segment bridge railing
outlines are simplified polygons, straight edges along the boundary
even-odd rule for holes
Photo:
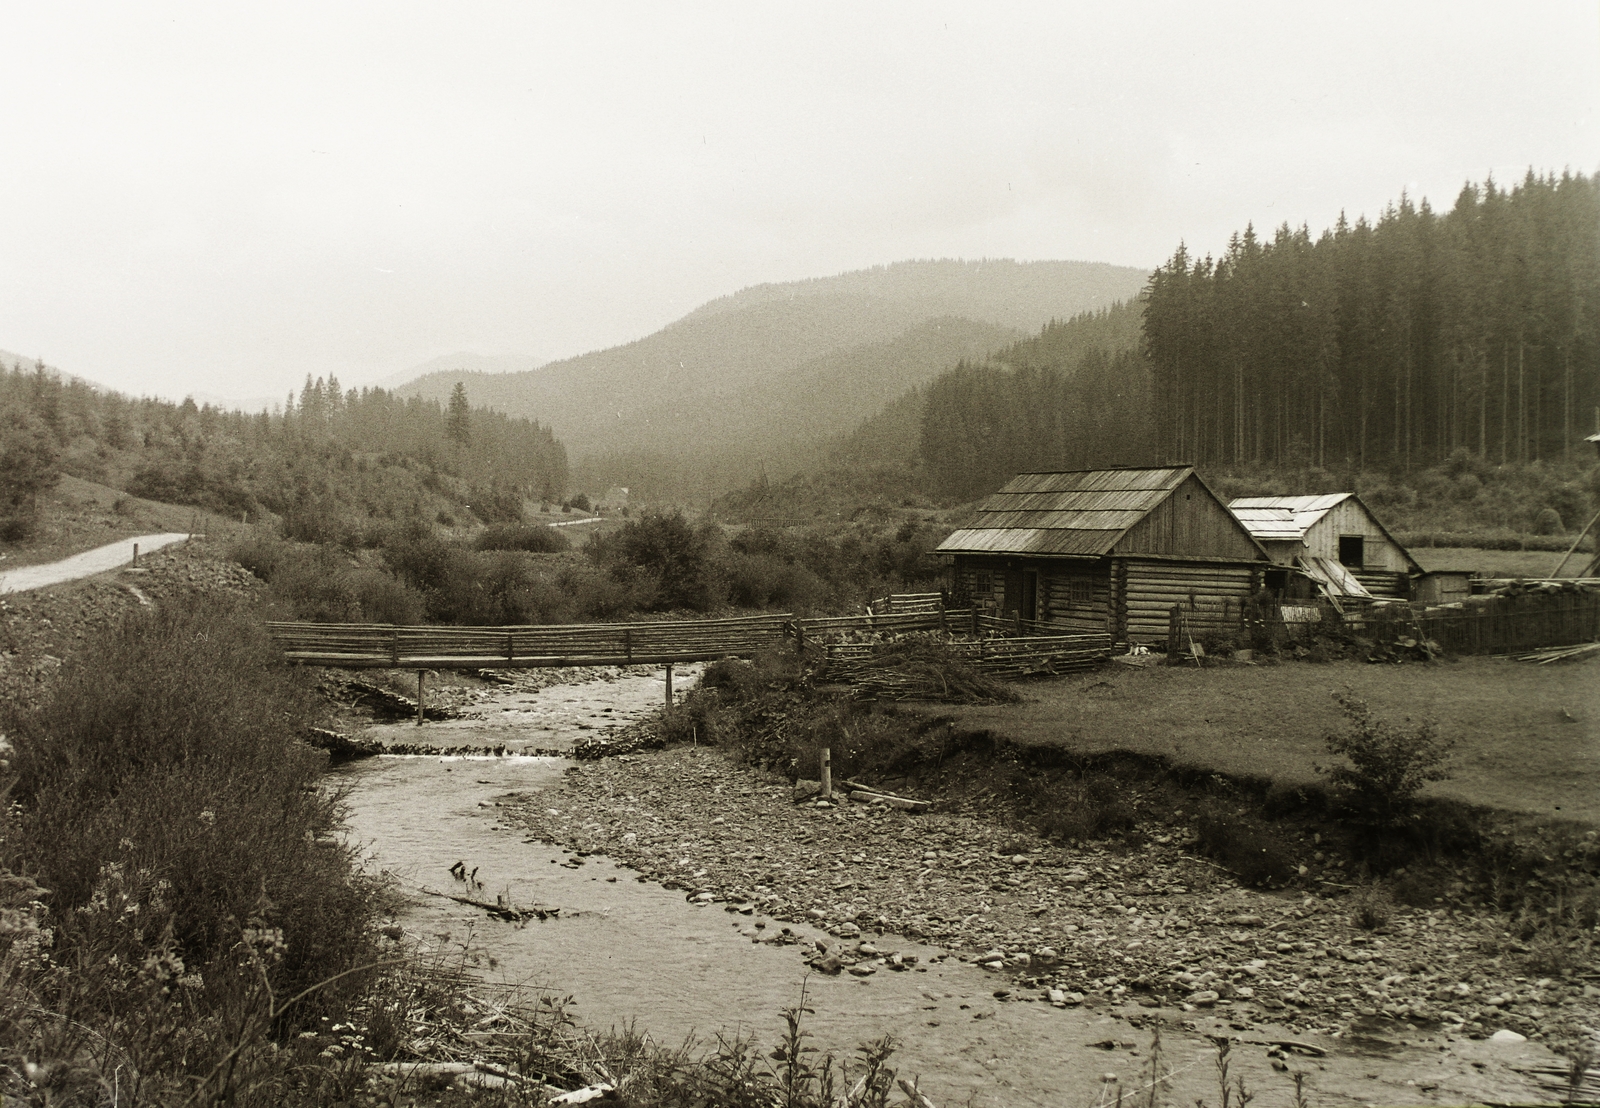
[[[783,642],[794,616],[788,613],[719,619],[608,624],[484,627],[406,626],[269,622],[267,631],[289,659],[309,664],[356,668],[510,668],[703,661],[731,655],[746,655]]]

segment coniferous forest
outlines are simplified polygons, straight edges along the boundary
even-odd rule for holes
[[[917,455],[928,493],[962,501],[986,493],[1019,470],[1181,462],[1222,470],[1307,470],[1404,473],[1441,464],[1589,463],[1582,437],[1600,431],[1600,174],[1529,175],[1517,186],[1467,185],[1445,214],[1403,196],[1375,221],[1343,219],[1318,236],[1283,225],[1265,242],[1250,228],[1234,237],[1221,257],[1194,258],[1183,245],[1153,274],[1139,302],[1055,324],[976,365],[964,364],[924,387]]]
[[[1529,175],[1517,187],[1467,186],[1443,215],[1403,197],[1376,221],[1340,222],[1313,241],[1306,229],[1279,228],[1270,243],[1245,230],[1220,258],[1192,259],[1183,247],[1150,280],[1144,318],[1144,349],[1152,365],[1156,446],[1164,457],[1201,463],[1384,466],[1429,466],[1462,449],[1495,463],[1570,459],[1583,433],[1593,433],[1600,386],[1600,177]]]

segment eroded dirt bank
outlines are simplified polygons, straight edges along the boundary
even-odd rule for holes
[[[1283,1067],[1308,1071],[1313,1103],[1535,1101],[1552,1096],[1514,1066],[1555,1069],[1560,1063],[1539,1044],[1475,1038],[1455,1020],[1484,1010],[1499,1028],[1537,1028],[1547,1013],[1592,1020],[1582,983],[1516,979],[1515,965],[1472,952],[1476,924],[1449,914],[1407,913],[1379,933],[1357,933],[1336,900],[1247,893],[1169,840],[1130,853],[1106,847],[1066,852],[971,811],[922,814],[794,805],[787,781],[728,761],[718,750],[679,748],[524,773],[513,760],[439,762],[412,758],[420,799],[408,833],[434,840],[407,846],[412,886],[448,886],[447,866],[459,858],[476,867],[488,893],[563,906],[562,917],[518,928],[436,897],[423,897],[408,927],[470,937],[503,976],[574,994],[585,1020],[603,1026],[633,1018],[666,1043],[683,1033],[739,1029],[769,1041],[806,981],[819,1044],[845,1054],[860,1040],[889,1031],[906,1042],[899,1061],[940,1092],[936,1103],[1049,1104],[1093,1099],[1105,1072],[1129,1083],[1146,1060],[1153,1020],[1165,1024],[1169,1063],[1186,1070],[1175,1099],[1214,1098],[1207,1034],[1238,1041],[1237,1063],[1272,1100],[1291,1095]],[[474,693],[469,709],[497,744],[511,726],[501,708],[514,705],[522,732],[548,748],[550,712],[592,725],[630,714],[602,710],[633,683],[647,691],[631,698],[643,712],[662,687],[643,675],[587,685]],[[394,729],[408,743],[431,733],[444,745],[462,746],[474,727]],[[1269,1057],[1274,1041],[1295,1039],[1328,1053]]]

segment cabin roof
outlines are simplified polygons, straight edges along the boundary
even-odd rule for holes
[[[1228,504],[1229,509],[1258,541],[1303,541],[1306,533],[1324,517],[1328,511],[1353,495],[1349,493],[1333,493],[1308,496],[1273,496],[1236,498]]]
[[[938,552],[1097,556],[1108,554],[1126,531],[1139,522],[1193,473],[1191,466],[1021,473],[980,503],[966,521],[937,547]]]

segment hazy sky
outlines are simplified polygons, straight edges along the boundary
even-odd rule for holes
[[[1447,207],[1465,180],[1600,167],[1600,5],[1594,1],[1409,3],[805,3],[161,3],[9,3],[0,14],[0,346],[133,393],[279,396],[311,372],[358,385],[455,350],[563,356],[639,338],[708,299],[751,284],[823,275],[914,257],[1087,259],[1153,268],[1183,239],[1198,253],[1219,250],[1244,223],[1329,225],[1341,209],[1374,216],[1403,189]]]

